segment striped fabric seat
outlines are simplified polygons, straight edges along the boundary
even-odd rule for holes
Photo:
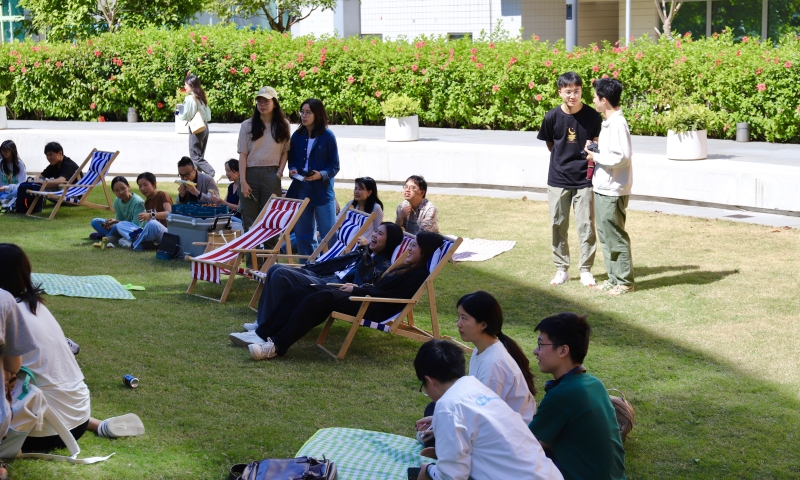
[[[230,264],[240,255],[234,249],[249,249],[256,248],[268,240],[279,235],[284,231],[299,207],[299,203],[276,198],[267,206],[267,210],[261,221],[251,227],[245,234],[214,250],[194,258],[192,268],[192,275],[194,279],[217,283],[221,283],[221,275],[230,274],[230,269],[223,268],[206,262]]]
[[[114,152],[93,151],[88,172],[78,181],[79,186],[66,187],[65,201],[71,203],[78,204],[86,193],[88,193],[101,179],[106,167],[114,156]],[[63,190],[55,192],[29,192],[34,194],[50,196],[61,196]]]
[[[356,210],[347,210],[345,214],[345,219],[341,226],[336,234],[336,241],[327,251],[322,253],[316,258],[315,262],[322,262],[339,256],[354,239],[362,228],[369,217]]]

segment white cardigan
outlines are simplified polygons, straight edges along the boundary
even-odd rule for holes
[[[632,152],[630,131],[626,120],[620,109],[612,113],[608,118],[603,121],[598,143],[599,153],[594,153],[593,158],[596,165],[592,182],[595,193],[608,196],[623,196],[631,194],[632,180],[632,166],[631,162]]]

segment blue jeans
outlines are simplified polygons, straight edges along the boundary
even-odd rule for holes
[[[133,245],[133,250],[140,251],[145,250],[145,242],[149,242],[160,243],[164,233],[167,233],[167,227],[165,227],[157,220],[150,220],[145,225],[142,231],[136,239]]]
[[[299,255],[311,255],[318,245],[317,236],[317,230],[324,237],[329,232],[336,222],[335,206],[335,202],[331,202],[322,206],[316,206],[308,205],[296,223],[294,231],[296,235],[298,250]]]
[[[92,228],[98,233],[103,236],[108,236],[109,230],[103,229],[106,219],[102,218],[94,218],[91,222]]]

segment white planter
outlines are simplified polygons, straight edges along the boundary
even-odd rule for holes
[[[177,105],[175,111],[175,133],[182,134],[189,134],[187,123],[179,118],[183,113],[183,105]]]
[[[667,158],[675,160],[698,160],[707,158],[707,130],[692,131],[679,133],[669,130],[667,138]]]
[[[419,123],[417,115],[398,118],[386,117],[385,136],[386,141],[394,142],[419,141]]]
[[[0,106],[0,129],[6,129],[8,128],[7,117],[7,113],[6,106]]]

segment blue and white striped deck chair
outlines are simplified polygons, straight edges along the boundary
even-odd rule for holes
[[[71,204],[84,206],[92,208],[109,210],[114,212],[111,196],[105,180],[105,176],[109,168],[120,152],[106,152],[93,149],[72,177],[64,184],[60,185],[61,191],[48,191],[28,192],[36,196],[26,215],[33,216],[32,212],[38,201],[44,202],[47,198],[57,203],[48,219],[53,219],[63,202]],[[87,200],[91,191],[101,182],[107,201],[106,205],[92,203]],[[78,178],[86,165],[91,161],[89,168],[83,178]]]
[[[355,246],[358,240],[372,225],[377,213],[368,214],[351,206],[340,213],[335,224],[311,255],[270,254],[266,255],[259,254],[258,258],[266,258],[260,269],[250,271],[251,275],[260,282],[249,304],[250,308],[256,308],[266,279],[268,269],[279,260],[284,259],[292,262],[299,259],[309,260],[314,258],[314,262],[321,262],[350,252]],[[329,242],[336,235],[335,242],[329,246]],[[299,267],[303,265],[290,263],[290,265]]]
[[[451,258],[462,242],[462,237],[452,239],[445,237],[445,242],[431,257],[428,262],[429,276],[413,296],[409,299],[395,299],[371,297],[351,297],[349,300],[363,302],[356,316],[347,315],[337,312],[332,313],[317,340],[317,346],[335,358],[343,359],[359,327],[365,327],[409,338],[423,342],[433,339],[444,339],[455,342],[467,352],[471,350],[453,338],[440,335],[434,286],[434,282],[438,275]],[[324,347],[323,344],[335,319],[350,323],[351,327],[337,356]],[[404,304],[404,308],[396,315],[387,319],[368,319],[363,317],[369,305],[374,302]],[[422,295],[427,292],[429,298],[431,322],[431,331],[424,330],[415,325],[413,314],[413,308],[420,300]],[[387,273],[404,261],[407,253],[403,252]]]

